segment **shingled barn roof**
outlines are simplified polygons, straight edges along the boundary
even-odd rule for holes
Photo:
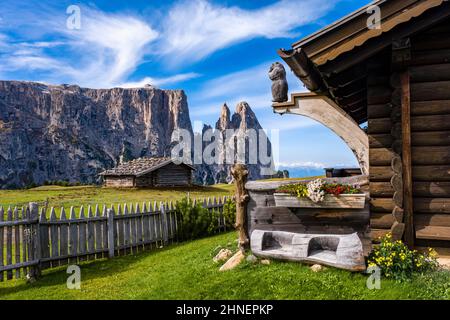
[[[150,158],[147,157],[135,159],[131,161],[123,163],[114,168],[104,171],[99,175],[108,176],[140,176],[155,170],[173,162],[173,160],[169,157],[152,157]],[[195,169],[191,166],[183,163],[182,165],[186,165],[192,169]]]

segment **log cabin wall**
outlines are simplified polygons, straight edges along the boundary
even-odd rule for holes
[[[390,232],[395,220],[393,213],[395,207],[394,200],[395,189],[401,188],[401,181],[399,181],[401,169],[397,160],[394,164],[393,159],[397,159],[398,155],[394,151],[394,143],[397,139],[398,131],[402,129],[398,127],[398,119],[392,119],[393,113],[398,108],[393,108],[391,101],[393,91],[390,84],[390,68],[389,52],[384,52],[371,59],[367,65],[368,72],[367,85],[367,104],[368,126],[369,150],[369,166],[370,212],[371,236],[375,243],[380,236]]]
[[[411,37],[411,58],[408,69],[410,81],[411,134],[412,180],[415,238],[416,246],[450,247],[450,25],[448,21]],[[403,187],[402,166],[401,107],[399,89],[399,73],[386,66],[386,60],[379,55],[368,64],[369,72],[367,83],[368,126],[370,165],[371,223],[373,241],[390,231],[400,237],[403,230],[400,226],[403,222]]]
[[[171,163],[155,171],[155,186],[176,186],[191,185],[192,181],[192,169],[185,165],[176,165]]]
[[[156,176],[155,172],[151,172],[142,176],[136,177],[135,182],[135,187],[145,187],[154,186],[156,181]]]
[[[135,181],[133,176],[105,176],[104,178],[106,187],[114,187],[118,188],[123,187],[134,187],[134,181]]]
[[[414,223],[416,234],[416,246],[450,247],[450,241],[450,19],[411,38],[411,62],[409,68],[411,87],[411,125],[413,195]]]

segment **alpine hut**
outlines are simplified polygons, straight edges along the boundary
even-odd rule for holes
[[[104,180],[104,185],[108,187],[150,187],[173,186],[188,186],[192,185],[192,171],[195,169],[190,165],[184,163],[176,164],[170,157],[147,157],[135,159],[131,161],[123,163],[114,168],[105,171],[100,174]]]

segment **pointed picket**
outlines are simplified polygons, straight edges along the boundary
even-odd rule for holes
[[[76,264],[78,261],[77,257],[78,251],[79,238],[78,225],[79,224],[74,221],[77,219],[74,207],[73,206],[70,208],[69,227],[69,255],[72,257],[69,259],[71,263]]]
[[[55,210],[53,207],[51,207],[49,220],[51,224],[50,225],[50,230],[51,252],[51,256],[52,258],[59,257],[60,255],[59,248],[60,236],[58,228],[58,226],[56,223],[57,220]],[[54,267],[59,266],[59,261],[52,261],[51,266]]]
[[[28,226],[27,225],[23,225],[21,229],[22,252],[22,258],[24,262],[29,261],[28,256],[29,258],[28,249],[28,237],[27,230],[29,230]],[[27,220],[29,217],[29,210],[28,206],[23,206],[21,212],[22,217],[21,215],[22,220]],[[26,267],[24,268],[23,269],[23,273],[27,275],[28,268]]]
[[[6,229],[6,265],[12,265],[12,258],[13,254],[12,249],[13,227],[11,226],[7,226]],[[12,223],[13,219],[13,215],[11,207],[8,207],[7,212],[7,221]],[[7,279],[9,280],[13,278],[13,272],[14,271],[10,270],[6,272]]]
[[[131,238],[130,227],[130,218],[128,217],[123,220],[124,222],[124,240],[123,244],[127,247],[130,243]],[[130,214],[129,210],[129,206],[126,204],[124,204],[124,216],[128,216]],[[124,254],[126,254],[130,252],[130,248],[126,248],[122,251],[124,251]]]
[[[107,220],[104,220],[102,223],[102,249],[104,250],[108,249],[108,225]],[[105,203],[103,206],[102,215],[103,219],[107,219],[107,207]],[[117,239],[117,233],[115,233],[115,238],[113,239]],[[107,253],[103,253],[104,258],[106,254]],[[117,232],[116,228],[113,232]]]
[[[81,205],[80,210],[79,216],[80,220],[78,224],[77,222],[78,228],[78,248],[79,260],[82,261],[86,260],[87,244],[86,240],[87,238],[87,227],[86,218],[83,205],[82,207]]]
[[[137,222],[137,217],[133,217],[129,219],[130,229],[130,234],[129,243],[130,245],[135,246],[136,242],[136,231],[137,225],[136,220]],[[130,204],[130,214],[134,215],[136,213],[133,204]],[[130,251],[131,249],[134,253],[134,249],[130,248]]]
[[[21,262],[20,245],[20,226],[15,226],[14,231],[14,237],[15,257],[15,264],[19,263]],[[19,212],[18,208],[16,206],[13,213],[15,222],[16,221],[20,221]],[[20,272],[20,268],[17,268],[15,272],[15,279],[19,279],[21,275]],[[2,239],[3,240],[4,239],[0,237],[0,239]],[[1,244],[0,244],[1,247],[3,245]],[[0,257],[2,257],[1,254]],[[1,216],[1,211],[0,214]]]
[[[95,225],[95,249],[96,251],[103,250],[103,245],[102,238],[103,234],[102,233],[102,226],[103,222],[97,220],[94,225]],[[98,219],[100,218],[100,211],[99,206],[100,205],[96,204],[95,209],[95,218]],[[103,257],[103,253],[98,253],[97,252],[96,257],[98,259]]]
[[[155,213],[156,211],[154,205],[153,207],[150,201],[149,203],[149,213],[150,211],[149,220],[149,230],[150,236],[151,248],[153,248],[154,244],[153,244],[156,240],[157,235],[156,234],[156,226],[155,228],[156,222],[156,217]]]
[[[45,222],[47,222],[46,213],[44,208],[42,208],[40,213],[39,222],[39,229],[40,251],[41,249],[40,258],[42,259],[46,259],[50,258],[50,246],[49,229],[49,225]],[[45,269],[50,267],[50,263],[48,262],[42,262],[41,265],[41,269]]]
[[[136,247],[137,251],[140,251],[142,249],[143,235],[143,216],[141,212],[139,204],[137,203],[135,207],[136,209],[136,214],[138,214],[137,218],[136,219]]]
[[[0,249],[0,270],[2,266],[4,266],[3,258],[4,256],[4,250],[3,246],[4,240],[4,227],[1,227],[0,225],[0,242],[1,240]],[[0,206],[0,222],[3,222],[4,218],[4,210],[2,206]],[[0,271],[0,282],[3,281],[4,277],[3,275],[3,271]]]
[[[93,254],[95,251],[95,223],[93,220],[94,216],[93,215],[92,208],[89,204],[87,212],[87,227],[86,231],[87,231],[86,237],[87,245],[87,252],[90,254],[87,256],[88,260],[94,260],[95,258],[95,254]]]
[[[125,233],[125,226],[122,212],[122,208],[120,204],[118,205],[117,218],[118,218],[116,223],[117,229],[117,247],[120,247],[124,245],[125,243],[124,235]],[[119,249],[118,250],[118,255],[122,254],[123,252],[123,250]]]
[[[65,210],[64,208],[61,208],[60,219],[61,224],[60,225],[60,252],[61,256],[67,256],[69,253],[69,246],[68,248],[69,242],[69,227]],[[65,260],[61,260],[61,264],[65,264],[67,263],[67,259],[63,259]]]
[[[150,248],[149,244],[150,240],[150,222],[149,211],[145,202],[144,201],[142,208],[142,212],[143,216],[142,221],[142,227],[143,237],[144,247],[145,249]]]

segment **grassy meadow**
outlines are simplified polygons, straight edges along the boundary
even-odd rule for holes
[[[42,186],[30,189],[10,190],[0,190],[0,206],[6,207],[11,206],[19,206],[26,205],[30,202],[36,202],[43,204],[48,198],[48,206],[58,208],[63,207],[68,210],[71,206],[78,208],[82,205],[85,206],[99,204],[105,204],[109,205],[114,204],[151,202],[156,201],[175,201],[184,197],[189,193],[190,198],[218,197],[234,195],[234,185],[224,184],[219,184],[212,186],[174,187],[166,188],[109,188],[94,186],[76,186],[72,187],[52,186]]]
[[[73,206],[76,210],[83,206],[101,204],[111,205],[148,202],[171,201],[176,201],[181,199],[189,194],[190,197],[200,199],[210,197],[217,197],[230,196],[234,195],[234,184],[215,184],[217,185],[205,186],[179,187],[143,188],[109,188],[98,186],[59,186],[53,185],[43,186],[27,189],[5,190],[0,190],[0,206],[7,207],[22,206],[26,205],[30,202],[36,202],[43,206],[48,200],[48,207],[54,207],[57,209],[63,207],[67,210]],[[264,181],[273,181],[313,179],[319,177],[307,177],[309,178],[268,179]]]
[[[425,276],[419,276],[411,281],[401,283],[391,280],[381,279],[381,289],[369,290],[366,285],[367,275],[331,268],[315,273],[308,266],[291,262],[273,261],[268,265],[245,261],[235,269],[224,272],[219,271],[220,264],[215,263],[211,260],[220,248],[236,249],[236,233],[231,232],[215,236],[127,256],[81,264],[81,290],[70,290],[66,288],[67,275],[65,267],[45,271],[41,279],[30,284],[23,280],[13,280],[0,283],[0,300],[19,299],[52,299],[56,300],[75,299],[261,299],[387,299],[395,300],[402,299],[450,299],[450,272],[442,271],[431,273]]]

